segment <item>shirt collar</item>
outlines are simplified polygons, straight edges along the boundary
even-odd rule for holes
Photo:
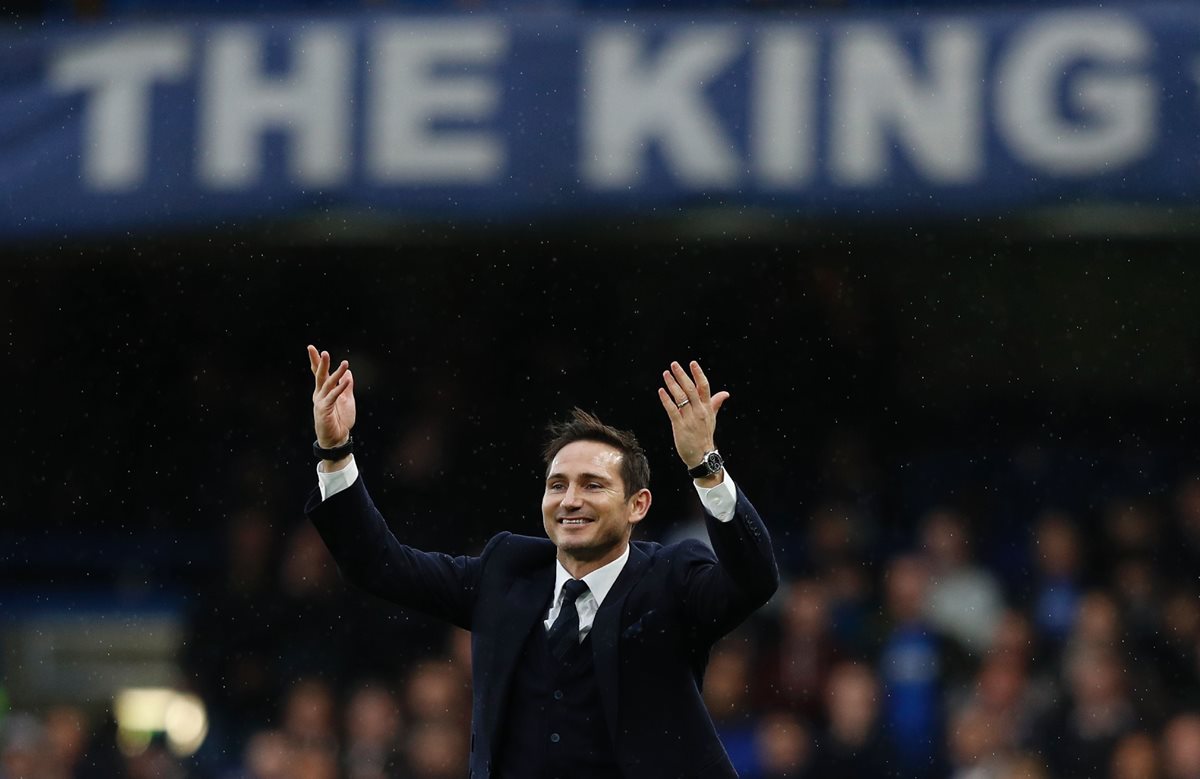
[[[595,599],[598,609],[622,571],[629,557],[630,549],[628,544],[619,557],[607,564],[584,576],[582,580],[588,585],[588,589]],[[569,580],[573,578],[556,558],[556,574],[554,594],[554,602],[557,603],[561,595],[563,585]]]

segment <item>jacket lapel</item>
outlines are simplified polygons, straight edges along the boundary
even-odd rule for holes
[[[489,743],[495,744],[496,732],[499,717],[506,704],[517,659],[536,621],[544,618],[554,584],[554,566],[553,562],[527,578],[516,580],[506,595],[502,605],[503,613],[499,616],[490,676],[491,705],[485,707],[486,717],[484,732],[489,735]]]
[[[590,634],[592,642],[596,678],[605,715],[614,748],[618,746],[617,716],[618,712],[618,641],[620,630],[620,620],[625,600],[632,588],[648,569],[649,557],[631,543],[629,559],[598,611]]]

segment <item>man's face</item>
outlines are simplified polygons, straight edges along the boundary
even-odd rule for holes
[[[649,507],[651,493],[644,489],[626,499],[624,482],[621,475],[622,453],[608,444],[591,441],[576,441],[565,446],[556,454],[549,467],[542,504],[543,521],[546,533],[559,549],[559,560],[602,565],[618,557],[627,544],[632,525],[642,519]]]

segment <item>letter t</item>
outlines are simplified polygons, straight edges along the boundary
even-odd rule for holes
[[[189,64],[190,50],[186,35],[171,33],[147,34],[143,32],[124,34],[67,48],[57,54],[48,71],[52,87],[63,92],[86,90],[82,159],[83,177],[87,186],[98,190],[113,191],[133,189],[143,180],[146,167],[150,112],[150,89],[156,81],[174,80],[183,76]]]

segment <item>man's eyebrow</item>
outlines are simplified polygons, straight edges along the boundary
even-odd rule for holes
[[[583,479],[594,480],[608,482],[612,481],[611,477],[606,475],[588,472],[584,472],[578,476]],[[550,481],[556,479],[565,479],[567,478],[566,474],[556,472],[549,474],[545,480]]]

